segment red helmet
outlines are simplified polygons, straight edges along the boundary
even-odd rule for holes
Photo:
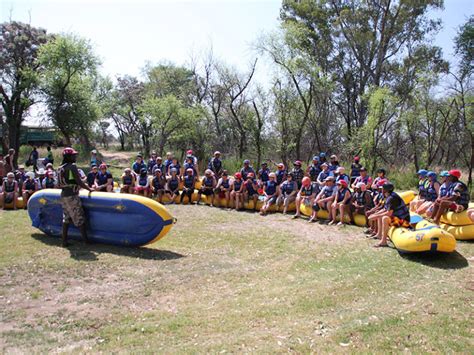
[[[103,164],[100,164],[99,169],[107,169],[107,165],[105,163],[101,163]]]
[[[193,154],[193,151],[192,150],[188,150],[186,153],[186,154],[191,155]]]
[[[301,164],[303,163],[299,160],[296,160],[294,163],[294,165],[299,166],[303,165]]]
[[[354,159],[354,161],[359,161],[360,160],[359,156],[355,156]]]
[[[381,179],[377,182],[377,185],[379,188],[384,187],[382,186],[388,183],[388,180],[386,179]]]
[[[247,177],[253,178],[254,177],[254,173],[253,172],[249,172],[247,175]]]
[[[458,179],[460,179],[461,175],[461,172],[459,170],[455,169],[448,171],[448,173],[449,175],[457,178]]]
[[[342,179],[340,179],[337,183],[346,188],[348,185],[346,181]]]
[[[74,148],[68,147],[63,150],[63,156],[66,155],[74,155],[79,153],[73,149]]]
[[[234,177],[237,179],[241,179],[242,177],[242,176],[240,172],[238,172],[234,174]]]
[[[308,187],[311,183],[311,182],[310,178],[306,176],[306,178],[305,176],[302,180],[302,185],[306,187]]]

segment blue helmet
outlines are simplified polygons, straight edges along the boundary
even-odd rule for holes
[[[419,175],[423,177],[426,177],[428,173],[428,171],[424,169],[420,169],[417,173],[417,175]]]
[[[313,161],[319,161],[319,156],[315,155],[314,157],[313,155]]]
[[[448,177],[449,176],[449,172],[447,171],[442,171],[440,174],[441,177]]]
[[[437,177],[437,174],[435,172],[431,171],[430,170],[427,174],[428,177],[433,179],[434,181]]]
[[[322,158],[326,157],[326,153],[322,152],[319,154],[320,159],[321,158]]]

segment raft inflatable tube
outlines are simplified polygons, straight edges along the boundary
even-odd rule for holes
[[[359,226],[364,226],[366,225],[366,221],[365,216],[359,214],[355,214],[354,217],[355,224]],[[309,217],[312,213],[312,206],[306,205],[302,203],[300,206],[301,215],[302,214]],[[317,213],[317,218],[326,220],[330,217],[328,211],[320,209]],[[344,219],[345,224],[346,223],[350,223],[350,218],[347,214]],[[340,219],[339,213],[335,220],[339,221]]]
[[[397,250],[403,253],[430,252],[442,252],[449,253],[454,251],[456,246],[456,240],[453,235],[433,224],[425,220],[423,220],[417,224],[415,230],[411,230],[407,228],[399,228],[391,227],[389,231],[389,237]]]
[[[408,191],[398,192],[398,195],[402,198],[406,205],[407,205],[412,201],[415,199],[416,195],[417,194],[413,191],[409,190]]]
[[[17,199],[17,203],[16,205],[17,209],[21,209],[24,208],[24,202],[22,197],[18,197]],[[5,205],[5,209],[12,210],[13,208],[13,201],[9,203],[6,203]]]
[[[462,211],[464,212],[457,213],[450,211],[441,216],[441,222],[452,226],[461,226],[474,225],[473,221],[471,221],[467,215],[467,211]],[[474,208],[474,203],[469,203],[469,208]]]
[[[457,240],[474,240],[474,224],[462,226],[454,226],[446,224],[441,224],[441,228],[445,230],[449,233],[453,235]]]
[[[194,192],[191,196],[191,199],[193,203],[198,201],[198,190],[194,190]],[[162,200],[164,204],[172,202],[170,198],[165,194],[162,199]],[[180,199],[181,191],[180,193],[173,201],[174,203],[178,204],[180,203]],[[183,199],[183,204],[189,204],[189,200],[187,196],[186,195]],[[158,199],[156,198],[155,200],[157,201]]]
[[[170,230],[175,220],[163,206],[154,200],[141,196],[129,194],[119,194],[100,192],[93,192],[89,195],[88,191],[81,191],[80,196],[88,221],[88,235],[92,242],[123,246],[140,246],[152,243],[164,237]],[[60,237],[62,228],[62,207],[60,203],[61,189],[45,189],[35,193],[28,201],[28,212],[33,226],[50,236]],[[79,230],[71,224],[69,235],[72,239],[81,239]]]

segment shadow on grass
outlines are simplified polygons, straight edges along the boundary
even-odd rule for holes
[[[154,249],[145,247],[123,247],[111,245],[99,244],[85,244],[80,241],[74,240],[70,240],[67,249],[69,250],[71,258],[83,261],[93,261],[97,260],[97,255],[105,253],[142,259],[149,260],[171,260],[185,257],[184,255],[170,251]],[[37,240],[45,244],[52,246],[61,246],[61,239],[56,237],[52,237],[44,234],[36,233],[31,236]]]
[[[450,253],[432,253],[428,252],[424,253],[415,253],[411,254],[407,253],[399,253],[402,258],[415,262],[417,262],[430,267],[442,269],[459,269],[463,268],[468,267],[469,264],[466,258],[456,251]]]

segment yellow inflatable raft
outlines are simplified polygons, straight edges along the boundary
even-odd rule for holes
[[[465,226],[474,224],[468,217],[467,215],[467,211],[464,211],[460,213],[457,213],[450,211],[441,216],[441,222],[452,226]],[[474,208],[474,203],[470,203],[468,208]]]
[[[458,240],[474,240],[474,224],[462,226],[454,226],[446,224],[441,224],[441,228],[442,228],[451,234]]]
[[[18,210],[24,208],[24,204],[23,199],[22,197],[18,197],[16,206]],[[11,202],[6,204],[5,205],[5,209],[13,209],[13,202]]]
[[[415,230],[411,230],[406,228],[398,228],[392,227],[389,231],[389,237],[398,251],[407,253],[420,252],[454,252],[456,245],[456,240],[453,235],[433,224],[425,220],[423,220],[417,224]]]

